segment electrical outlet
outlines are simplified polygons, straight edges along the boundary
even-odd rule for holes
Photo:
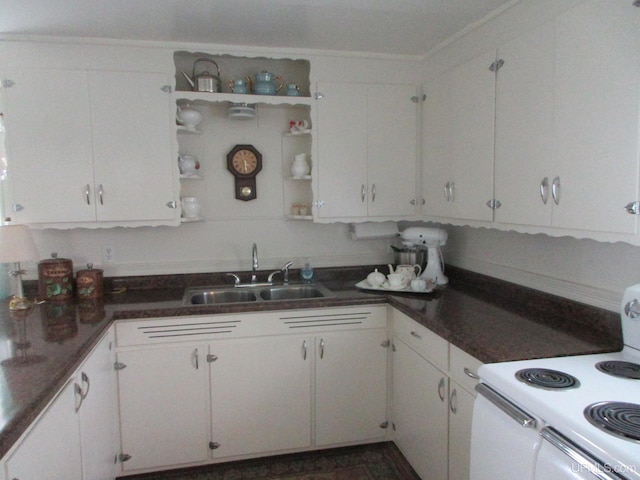
[[[104,263],[109,264],[115,263],[115,248],[111,246],[104,246],[103,249],[103,259]]]

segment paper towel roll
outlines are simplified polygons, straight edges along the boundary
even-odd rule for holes
[[[361,223],[351,223],[349,227],[352,240],[373,239],[377,239],[394,238],[398,236],[399,232],[396,222],[365,222]]]

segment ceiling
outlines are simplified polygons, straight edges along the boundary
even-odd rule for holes
[[[446,39],[500,7],[515,0],[0,0],[0,34],[45,35],[197,43],[228,44],[246,46],[313,49],[396,54],[422,55]]]

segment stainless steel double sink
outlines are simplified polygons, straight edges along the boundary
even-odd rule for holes
[[[282,300],[298,300],[314,298],[332,297],[336,295],[319,283],[310,284],[268,285],[245,285],[237,287],[190,287],[185,290],[183,301],[183,306],[255,302]]]

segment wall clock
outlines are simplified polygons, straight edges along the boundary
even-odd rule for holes
[[[247,201],[257,198],[256,181],[256,177],[262,168],[262,156],[260,152],[251,145],[237,145],[227,154],[227,168],[235,176],[235,198],[240,200]]]

